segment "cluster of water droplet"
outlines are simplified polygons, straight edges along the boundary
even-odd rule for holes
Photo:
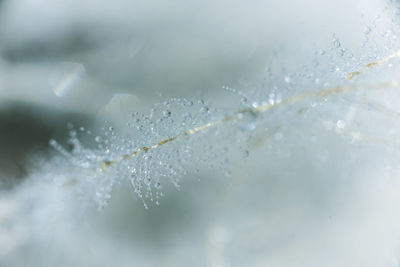
[[[397,44],[393,29],[389,29],[385,35],[373,35],[376,25],[366,26],[360,52],[347,50],[338,35],[333,35],[331,44],[326,49],[313,48],[307,53],[299,55],[299,51],[287,51],[273,52],[272,63],[268,66],[258,84],[243,84],[244,89],[239,90],[227,85],[222,88],[237,97],[230,108],[217,108],[203,100],[194,101],[185,99],[170,98],[163,102],[155,104],[148,114],[133,112],[124,127],[114,127],[111,122],[105,122],[101,134],[95,135],[81,127],[77,129],[70,124],[68,146],[63,145],[52,139],[49,144],[74,166],[88,170],[86,178],[72,181],[80,186],[82,194],[93,194],[100,208],[108,204],[114,185],[127,180],[147,208],[148,201],[159,205],[165,185],[171,183],[179,190],[179,178],[191,170],[206,165],[223,170],[228,176],[231,158],[239,152],[243,158],[249,157],[251,149],[263,143],[265,139],[271,139],[275,150],[280,150],[285,144],[285,139],[291,135],[295,138],[305,140],[305,144],[315,144],[315,139],[311,133],[300,124],[309,125],[339,134],[353,136],[352,140],[360,139],[356,131],[350,131],[355,114],[355,110],[361,107],[359,92],[332,97],[324,94],[312,97],[306,97],[307,93],[329,88],[354,83],[346,80],[348,74],[356,70],[362,70],[366,64],[379,59],[378,55],[387,55],[392,53]],[[370,45],[371,36],[391,39],[389,47],[381,48],[377,44]],[[84,134],[91,137],[92,144],[81,145],[80,138]],[[303,64],[283,64],[294,57]],[[72,182],[57,178],[57,183],[71,184]],[[361,74],[358,81],[370,81]],[[322,152],[321,160],[327,160],[327,154]],[[363,54],[364,48],[375,53]],[[290,147],[285,151],[285,156],[290,156]],[[324,108],[329,100],[331,105],[328,109]],[[298,131],[304,128],[304,134]],[[299,96],[289,101],[294,96]]]
[[[179,190],[179,177],[186,174],[191,165],[196,168],[193,162],[206,162],[211,155],[215,155],[215,145],[211,145],[205,138],[205,133],[209,131],[218,131],[218,125],[209,129],[204,126],[210,122],[217,121],[225,115],[213,108],[204,100],[195,101],[171,98],[161,103],[156,104],[149,114],[133,113],[130,119],[123,128],[116,128],[107,120],[99,135],[95,135],[81,127],[77,129],[71,124],[67,126],[69,133],[68,145],[62,145],[52,138],[48,143],[56,150],[73,166],[89,170],[85,180],[73,181],[76,185],[86,188],[82,192],[94,194],[99,207],[104,207],[108,202],[114,185],[128,179],[138,197],[142,199],[147,208],[147,200],[159,205],[159,200],[163,195],[163,188],[166,182],[171,183]],[[93,141],[83,146],[80,140],[84,135],[89,136]],[[67,185],[72,182],[62,181]],[[197,150],[193,157],[193,150]]]

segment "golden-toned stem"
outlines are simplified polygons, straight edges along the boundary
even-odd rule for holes
[[[190,135],[214,126],[219,124],[224,121],[228,120],[228,116],[226,118],[211,122],[208,123],[188,130],[176,136],[164,139],[155,144],[151,146],[148,146],[140,147],[136,150],[128,154],[125,154],[116,159],[112,161],[103,161],[100,166],[100,171],[101,171],[106,167],[114,164],[121,161],[122,160],[129,158],[136,155],[140,152],[147,152],[148,150],[155,149],[172,141],[184,135]]]
[[[238,110],[237,112],[223,118],[195,127],[175,136],[163,139],[154,145],[141,147],[138,148],[134,151],[128,154],[125,154],[112,161],[103,161],[100,165],[99,170],[102,171],[107,167],[115,164],[121,161],[135,156],[139,153],[159,148],[159,147],[184,136],[195,134],[207,129],[212,128],[225,122],[230,121],[238,117],[238,115],[254,114],[258,114],[266,112],[274,108],[284,105],[289,105],[314,97],[326,97],[331,95],[364,89],[377,89],[400,88],[400,82],[394,82],[390,83],[384,83],[376,85],[368,85],[364,86],[358,85],[347,85],[334,87],[311,92],[307,92],[287,98],[277,103],[270,103]]]
[[[399,57],[400,55],[400,50],[378,61],[369,63],[364,66],[364,69],[358,71],[352,72],[347,75],[347,80],[350,80],[366,71],[366,70],[375,66],[380,65],[392,59],[392,58]]]

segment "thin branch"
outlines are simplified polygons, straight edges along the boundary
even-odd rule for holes
[[[131,158],[141,152],[145,152],[156,149],[179,138],[186,136],[195,134],[204,130],[215,127],[226,122],[231,121],[241,115],[245,115],[252,114],[257,115],[268,111],[274,108],[285,105],[290,105],[314,97],[323,97],[363,89],[371,89],[378,88],[383,89],[396,88],[400,88],[400,82],[393,82],[391,83],[384,83],[376,85],[369,85],[365,86],[355,85],[349,85],[333,87],[312,92],[308,92],[284,99],[280,102],[272,104],[270,103],[258,106],[241,109],[236,112],[221,119],[216,120],[191,129],[190,129],[175,136],[163,139],[154,145],[140,147],[131,153],[125,154],[112,161],[103,161],[100,165],[99,170],[102,171],[107,167],[115,164],[123,160]],[[388,57],[374,64],[381,64],[394,56]]]
[[[378,61],[369,63],[365,65],[363,69],[358,71],[352,72],[347,75],[347,80],[350,80],[359,75],[365,72],[366,70],[378,65],[380,65],[392,59],[392,58],[399,57],[400,55],[400,50]]]

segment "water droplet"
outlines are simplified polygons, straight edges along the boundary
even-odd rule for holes
[[[249,156],[249,152],[250,151],[246,150],[244,152],[244,158],[248,158]]]
[[[201,107],[200,111],[204,113],[208,113],[209,109],[207,106],[202,106],[204,107]]]
[[[150,186],[152,181],[151,178],[147,177],[144,179],[144,184],[148,186]]]
[[[339,39],[335,38],[333,40],[333,45],[336,49],[337,48],[341,47],[341,43]]]
[[[251,131],[255,129],[256,128],[257,120],[257,113],[250,111],[245,111],[247,112],[242,112],[237,115],[239,125],[239,129],[246,131]]]
[[[371,28],[370,27],[366,27],[364,30],[364,34],[367,35],[371,33]]]
[[[340,56],[344,56],[344,55],[346,51],[345,49],[339,49],[338,52],[339,57]]]
[[[274,105],[275,104],[275,100],[272,98],[271,97],[268,101],[268,102],[270,105]]]
[[[284,80],[286,83],[290,83],[291,81],[291,77],[289,76],[285,76]]]
[[[160,182],[156,182],[154,185],[155,188],[159,190],[162,189],[162,186]]]
[[[336,124],[337,128],[340,129],[344,129],[345,125],[345,122],[342,120],[338,120]]]
[[[98,143],[102,142],[102,138],[100,136],[96,136],[95,139],[96,142]]]
[[[163,115],[166,119],[167,118],[171,117],[171,113],[172,115],[171,111],[167,110],[165,110],[164,112],[163,110]]]

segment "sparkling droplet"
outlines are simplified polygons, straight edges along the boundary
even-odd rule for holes
[[[163,111],[163,113],[164,117],[168,118],[171,117],[171,111],[167,110]]]
[[[259,103],[257,102],[253,102],[252,105],[253,108],[258,108],[259,107]]]
[[[275,102],[274,98],[270,98],[268,101],[268,102],[270,105],[274,105],[275,103]]]
[[[340,129],[344,129],[345,125],[345,122],[342,120],[338,120],[336,124],[337,128]]]

